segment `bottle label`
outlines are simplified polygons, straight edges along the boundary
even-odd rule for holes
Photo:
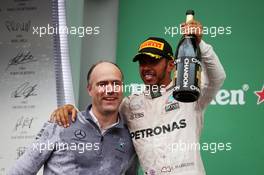
[[[201,62],[195,57],[180,57],[182,58],[178,58],[175,62],[176,66],[175,81],[176,85],[176,89],[179,91],[183,90],[186,91],[186,90],[191,91],[196,91],[200,92],[201,71]]]

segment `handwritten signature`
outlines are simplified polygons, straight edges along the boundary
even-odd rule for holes
[[[21,84],[16,90],[11,93],[11,97],[15,98],[24,97],[24,99],[25,99],[31,96],[36,96],[37,94],[35,92],[37,85],[38,84],[35,84],[31,86],[29,82],[24,82],[26,83]]]
[[[13,20],[9,21],[11,20],[7,21],[5,21],[5,25],[7,29],[9,32],[18,31],[23,32],[21,31],[28,32],[30,30],[31,22],[31,20],[29,20],[25,22],[18,22]]]
[[[31,128],[32,122],[33,124],[34,117],[25,117],[23,116],[19,118],[16,123],[15,126],[14,130],[17,131],[20,127],[20,129],[29,128],[27,129]]]
[[[26,147],[18,147],[16,151],[17,151],[17,159],[21,157],[25,152],[26,151]]]
[[[10,60],[6,69],[7,70],[10,66],[15,65],[23,64],[31,62],[37,61],[31,53],[30,51],[26,51],[28,52],[23,53],[25,52],[19,52],[16,56],[11,59]]]

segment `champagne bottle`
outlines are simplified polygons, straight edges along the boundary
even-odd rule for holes
[[[178,44],[175,55],[176,60],[175,61],[176,70],[175,75],[175,84],[173,92],[173,96],[177,101],[184,102],[193,102],[195,101],[199,98],[200,92],[201,66],[201,55],[199,45],[196,36],[192,34],[188,35],[184,35]],[[192,10],[187,10],[186,15],[186,23],[187,23],[191,20],[193,20],[194,15],[194,11]]]

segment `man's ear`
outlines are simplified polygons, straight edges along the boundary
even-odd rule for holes
[[[171,72],[175,66],[174,61],[175,60],[170,59],[168,62],[168,71]]]
[[[89,82],[87,85],[87,91],[90,96],[92,96],[92,93],[91,95],[92,92],[91,93],[92,88],[92,86]]]

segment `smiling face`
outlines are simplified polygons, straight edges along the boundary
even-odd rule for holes
[[[122,75],[119,69],[114,65],[110,63],[104,62],[97,65],[92,72],[90,78],[87,88],[89,94],[92,98],[92,105],[95,110],[104,115],[107,115],[118,112],[119,106],[122,100],[123,95],[122,88]]]
[[[167,86],[171,81],[170,74],[174,66],[173,60],[169,60],[164,58],[158,59],[156,59],[146,55],[143,55],[141,59],[139,59],[139,69],[141,78],[146,85],[159,85],[159,86],[163,85]]]

